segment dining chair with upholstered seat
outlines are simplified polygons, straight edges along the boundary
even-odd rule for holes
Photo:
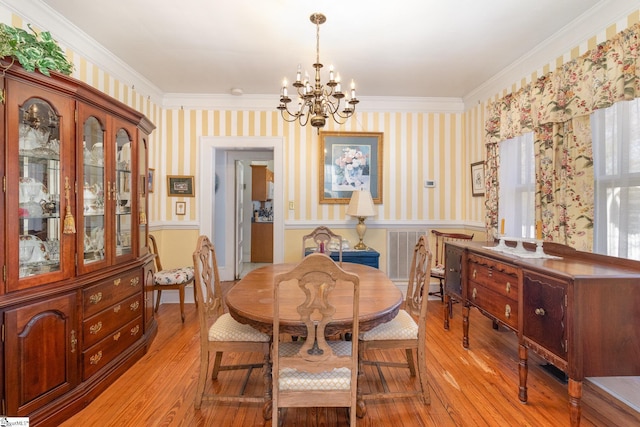
[[[331,297],[336,292],[343,298],[351,297],[353,333],[356,337],[358,333],[359,291],[359,275],[344,271],[329,257],[316,253],[306,257],[290,271],[279,274],[274,279],[274,306],[272,364],[273,389],[272,423],[274,427],[280,425],[287,407],[348,407],[350,426],[356,426],[358,347],[358,340],[347,341],[327,339],[325,327],[330,324],[336,310]],[[304,323],[306,330],[305,340],[300,341],[290,341],[285,334],[280,333],[280,322],[294,321]],[[286,312],[281,309],[283,299],[299,301],[296,311]]]
[[[403,307],[395,318],[359,335],[359,349],[361,365],[375,365],[380,378],[379,391],[365,392],[359,391],[363,400],[419,396],[424,404],[430,404],[430,396],[426,368],[426,324],[427,296],[423,297],[422,289],[428,279],[432,259],[432,255],[429,250],[426,236],[422,235],[415,246],[406,296]],[[390,391],[382,370],[381,366],[393,368],[408,368],[411,377],[418,376],[419,384],[413,390],[407,389]],[[372,360],[365,357],[370,350],[389,350],[391,349],[401,349],[405,350],[406,361],[401,362]],[[417,365],[414,360],[413,351],[417,352]]]
[[[440,296],[442,302],[444,299],[444,290],[445,268],[445,243],[449,241],[458,241],[473,240],[474,234],[453,233],[443,232],[436,230],[431,230],[431,234],[435,239],[435,244],[434,261],[430,273],[430,277],[433,278],[438,279],[439,283],[439,291],[433,292],[429,292],[429,295]]]
[[[302,237],[302,255],[304,258],[307,249],[305,246],[307,241],[312,239],[315,244],[316,251],[322,253],[330,253],[330,245],[332,241],[338,241],[338,262],[342,265],[342,236],[334,233],[327,226],[318,226],[309,234]]]
[[[157,297],[155,307],[155,312],[158,311],[161,299],[162,290],[178,290],[182,323],[185,319],[184,305],[185,295],[185,287],[194,281],[194,270],[193,266],[187,266],[164,270],[158,252],[155,236],[149,234],[149,242],[150,250],[154,256],[155,272],[153,278],[153,284],[152,289],[157,292]],[[194,286],[194,299],[196,295]],[[195,301],[197,305],[197,299]]]
[[[222,290],[216,259],[214,246],[207,236],[199,236],[193,256],[195,271],[195,287],[198,304],[197,308],[200,327],[200,368],[194,405],[196,409],[200,408],[203,401],[227,401],[265,403],[268,398],[268,392],[260,396],[245,395],[244,390],[253,370],[258,369],[264,370],[269,362],[270,335],[254,329],[251,325],[242,324],[233,319],[229,313],[224,313]],[[213,355],[214,359],[211,375],[212,381],[216,381],[220,371],[247,369],[239,394],[227,394],[205,393],[206,380],[208,376],[210,360]],[[230,365],[221,365],[224,352],[253,352],[263,354],[264,362],[256,363]],[[265,387],[269,388],[269,382],[265,375]]]

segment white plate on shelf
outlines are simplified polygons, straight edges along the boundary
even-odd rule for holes
[[[33,251],[31,257],[26,263],[33,263],[47,261],[50,259],[49,255],[48,250],[44,242],[36,236],[32,235],[21,235],[19,243],[20,248],[26,248],[33,247]]]

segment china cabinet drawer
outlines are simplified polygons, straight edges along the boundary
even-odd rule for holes
[[[518,302],[518,276],[517,269],[513,266],[495,261],[490,259],[472,254],[470,254],[468,261],[468,274],[469,280],[489,289],[498,295],[505,297],[515,302]],[[471,298],[471,294],[467,297]]]
[[[93,345],[129,321],[142,314],[143,307],[142,300],[142,295],[137,294],[121,302],[116,304],[101,312],[83,321],[83,347],[87,348]]]
[[[567,320],[567,283],[531,272],[525,272],[523,279],[523,336],[529,340],[560,357],[566,359],[568,343],[566,330]]]
[[[494,291],[494,287],[489,287],[477,282],[469,281],[469,302],[479,308],[486,313],[513,329],[516,330],[518,326],[518,308],[517,301],[514,301]]]
[[[120,275],[87,288],[83,292],[83,301],[84,317],[89,317],[107,308],[117,302],[127,297],[137,293],[141,293],[142,285],[141,272],[137,270],[131,272],[127,272]]]
[[[140,316],[108,336],[92,347],[82,353],[83,375],[83,381],[105,366],[141,337],[143,332],[142,317]]]

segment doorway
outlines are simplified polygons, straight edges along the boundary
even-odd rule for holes
[[[274,184],[273,209],[274,217],[273,225],[275,236],[284,236],[283,179],[283,138],[243,137],[201,137],[199,148],[199,177],[198,184],[200,197],[198,210],[200,227],[200,233],[209,236],[215,246],[221,280],[234,280],[238,273],[237,256],[238,246],[236,224],[237,207],[236,198],[236,161],[242,160],[246,170],[251,160],[273,160]],[[284,243],[281,237],[273,241],[273,263],[284,262]],[[245,231],[243,240],[248,236]],[[246,211],[246,207],[241,208]]]

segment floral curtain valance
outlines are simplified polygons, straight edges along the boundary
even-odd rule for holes
[[[588,117],[594,110],[608,107],[617,102],[640,97],[640,65],[638,59],[640,22],[588,52],[520,89],[488,105],[488,118],[485,125],[486,161],[486,224],[488,235],[495,235],[497,228],[499,182],[497,178],[500,162],[497,143],[533,131],[536,150],[536,220],[542,223],[544,239],[563,243],[582,250],[591,250],[593,242],[593,179],[591,141]]]
[[[486,123],[486,143],[498,142],[533,130],[536,126],[547,123],[564,123],[575,117],[586,115],[597,109],[607,107],[618,101],[633,99],[640,96],[640,65],[638,61],[640,22],[588,52],[522,88],[518,91],[490,104],[488,108],[488,119]]]

